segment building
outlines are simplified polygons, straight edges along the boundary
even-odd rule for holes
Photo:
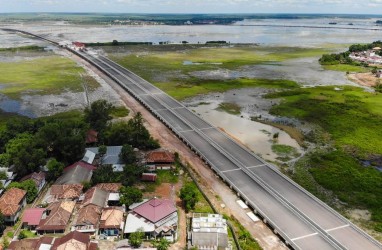
[[[18,188],[12,188],[8,190],[0,197],[0,211],[3,215],[4,217],[5,223],[14,225],[18,219],[23,208],[25,207],[26,203],[26,191],[23,190]]]
[[[39,234],[50,233],[64,233],[74,209],[76,203],[73,201],[59,201],[50,204],[46,209],[41,220],[39,225],[36,229]]]
[[[100,183],[96,185],[96,187],[108,192],[109,192],[107,203],[108,206],[119,206],[120,204],[120,193],[119,191],[122,186],[122,184],[120,183]]]
[[[54,202],[60,200],[78,200],[82,193],[83,188],[83,184],[68,184],[66,185],[52,185],[44,199],[44,203],[49,203]]]
[[[73,45],[73,49],[75,49],[77,51],[81,51],[85,49],[85,44],[80,42],[73,42],[72,45]]]
[[[90,241],[89,235],[75,231],[67,234],[61,238],[47,237],[44,236],[40,238],[29,239],[25,239],[14,241],[12,241],[7,249],[12,250],[98,250],[98,243]]]
[[[86,139],[86,144],[94,144],[98,142],[98,132],[92,129],[91,128],[88,132],[87,130]]]
[[[132,209],[132,210],[128,215],[126,220],[124,232],[126,236],[131,233],[136,232],[139,228],[143,228],[143,230],[148,237],[153,238],[160,237],[164,237],[172,243],[176,237],[177,231],[177,227],[178,219],[177,210],[174,204],[171,200],[154,198],[140,204]]]
[[[10,250],[50,250],[55,240],[55,238],[51,237],[46,237],[44,236],[40,238],[26,239],[12,241],[7,249]]]
[[[169,151],[163,150],[156,150],[148,153],[147,152],[146,159],[146,165],[150,171],[154,171],[159,169],[172,169],[174,166],[175,161],[175,157],[174,154],[170,153]]]
[[[59,177],[55,183],[56,184],[60,185],[67,184],[79,184],[85,181],[89,181],[91,180],[92,172],[96,167],[90,164],[88,164],[84,162],[77,162],[73,164],[72,165],[65,168],[63,174]]]
[[[123,230],[124,226],[124,209],[121,207],[110,207],[103,209],[100,222],[99,229],[99,233],[100,235],[109,236],[119,236]]]
[[[24,228],[30,230],[35,230],[38,225],[39,225],[43,215],[45,208],[27,208],[29,209],[25,209],[22,219],[22,228]]]
[[[141,181],[151,182],[155,182],[157,178],[157,175],[154,173],[143,173],[141,177]]]
[[[21,182],[26,180],[30,180],[29,179],[34,181],[38,190],[39,193],[45,185],[46,183],[46,174],[44,172],[40,172],[38,173],[34,172],[34,173],[28,175],[24,177],[19,181]]]
[[[103,190],[96,187],[93,187],[86,192],[81,207],[78,212],[78,215],[73,226],[72,230],[76,230],[80,232],[93,234],[97,231],[102,210],[106,205],[109,193]]]
[[[10,168],[0,167],[0,172],[4,173],[4,177],[6,178],[1,178],[0,176],[0,184],[1,182],[0,189],[0,195],[4,192],[6,187],[8,187],[10,183],[14,180],[17,174],[10,170]]]
[[[190,247],[196,247],[197,249],[206,250],[224,249],[228,250],[231,249],[229,246],[227,226],[227,222],[222,215],[216,214],[203,214],[195,213],[192,218],[191,229],[189,233]]]
[[[108,146],[106,152],[103,156],[100,156],[98,152],[99,148],[97,147],[86,148],[86,151],[84,156],[82,160],[83,161],[89,164],[98,165],[110,165],[114,168],[112,169],[116,172],[120,172],[123,171],[123,166],[125,165],[123,161],[119,156],[121,152],[122,148],[122,146]]]

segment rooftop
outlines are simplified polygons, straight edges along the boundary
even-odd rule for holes
[[[88,234],[82,233],[77,231],[73,231],[62,237],[63,238],[56,239],[53,245],[52,250],[95,250],[99,247],[96,243],[90,242],[90,238]]]
[[[122,184],[120,183],[100,183],[96,185],[96,187],[101,189],[107,191],[107,192],[118,193],[120,188],[122,187]]]
[[[88,205],[79,209],[78,214],[77,221],[76,219],[75,225],[92,225],[97,226],[101,215],[102,208],[96,205],[92,204]]]
[[[162,199],[154,198],[140,205],[133,209],[133,211],[141,216],[154,223],[155,223],[168,216],[177,211],[176,207],[175,206],[171,200],[167,199]]]
[[[152,151],[147,154],[146,159],[147,163],[173,163],[175,162],[175,158],[174,154],[170,153],[169,151],[163,150],[155,150],[157,151]]]
[[[46,176],[44,172],[41,172],[37,173],[35,172],[33,173],[23,177],[24,178],[20,179],[20,182],[31,179],[32,180],[35,182],[37,187],[41,185],[40,184],[44,181]]]
[[[123,217],[124,213],[123,208],[117,207],[107,207],[109,208],[105,208],[102,212],[100,224],[99,228],[116,228],[120,229],[123,222]]]
[[[0,210],[3,215],[7,216],[11,216],[16,214],[19,208],[19,203],[22,201],[26,194],[26,191],[23,190],[18,188],[12,188],[8,190],[1,196],[0,201]]]
[[[73,201],[62,201],[60,202],[55,202],[50,204],[46,209],[46,210],[50,211],[49,215],[45,217],[44,216],[36,230],[61,230],[65,229],[68,223],[71,216],[76,203]]]
[[[103,208],[106,204],[108,197],[108,192],[96,187],[91,187],[85,194],[85,196],[83,202],[83,206],[85,206],[89,204],[93,204]]]
[[[83,186],[82,184],[70,184],[66,185],[52,185],[50,189],[50,193],[53,197],[54,196],[59,199],[74,199],[79,198],[82,192]]]
[[[32,226],[38,226],[45,210],[45,208],[27,208],[29,209],[25,209],[22,220],[22,223],[27,223],[27,225]]]
[[[64,169],[64,174],[59,177],[55,183],[56,184],[78,184],[83,182],[84,181],[90,181],[92,175],[92,171],[96,168],[92,165],[84,162],[78,162]]]
[[[121,160],[119,156],[119,155],[122,149],[122,146],[108,146],[105,154],[102,158],[102,164],[112,165],[117,164],[123,164],[122,158]],[[96,155],[98,154],[98,147],[93,147],[89,148],[86,148],[86,151],[85,156],[82,160],[86,162],[90,163],[91,157],[93,154]]]

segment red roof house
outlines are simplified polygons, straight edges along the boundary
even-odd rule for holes
[[[0,199],[0,212],[4,215],[4,219],[6,223],[10,223],[14,224],[17,220],[23,207],[26,205],[26,191],[18,188],[12,188],[8,190],[7,190]]]
[[[55,240],[53,246],[50,250],[55,250],[62,249],[62,250],[66,249],[70,250],[74,249],[87,250],[97,250],[98,246],[98,244],[90,241],[90,238],[88,234],[83,233],[76,231],[74,231],[69,233],[61,238]]]
[[[173,164],[175,163],[175,158],[174,154],[169,152],[170,151],[162,150],[157,150],[147,153],[146,158],[146,163],[149,170],[153,171],[159,169],[169,169],[173,168]]]
[[[177,211],[176,207],[175,206],[171,200],[167,199],[162,199],[154,198],[133,209],[133,211],[141,216],[154,223],[155,223]]]
[[[157,175],[153,173],[143,173],[141,177],[141,181],[155,182],[157,178]]]
[[[35,229],[39,224],[41,220],[43,214],[45,210],[45,208],[30,208],[25,210],[23,216],[22,221],[22,225],[24,229],[26,227],[30,229]]]

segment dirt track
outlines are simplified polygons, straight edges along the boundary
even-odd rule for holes
[[[246,214],[247,211],[244,210],[236,203],[237,197],[213,172],[210,168],[203,163],[201,159],[197,156],[182,142],[163,124],[158,120],[139,103],[117,84],[91,65],[77,57],[72,57],[76,60],[79,61],[102,78],[120,95],[121,99],[132,112],[141,112],[145,121],[145,125],[153,137],[159,141],[162,147],[174,152],[178,152],[182,160],[185,164],[189,163],[192,167],[193,171],[198,175],[199,182],[203,187],[209,198],[220,210],[219,212],[234,216],[257,240],[264,249],[278,250],[279,249],[288,249],[273,233],[266,225],[261,222],[254,223]],[[183,249],[186,242],[185,236],[183,231],[178,243],[174,245],[172,249]],[[226,208],[221,208],[223,203]],[[185,217],[181,219],[185,222]],[[182,217],[185,215],[181,213]]]

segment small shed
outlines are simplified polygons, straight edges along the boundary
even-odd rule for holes
[[[141,181],[154,182],[155,182],[157,178],[157,174],[151,173],[143,173],[141,179]]]

